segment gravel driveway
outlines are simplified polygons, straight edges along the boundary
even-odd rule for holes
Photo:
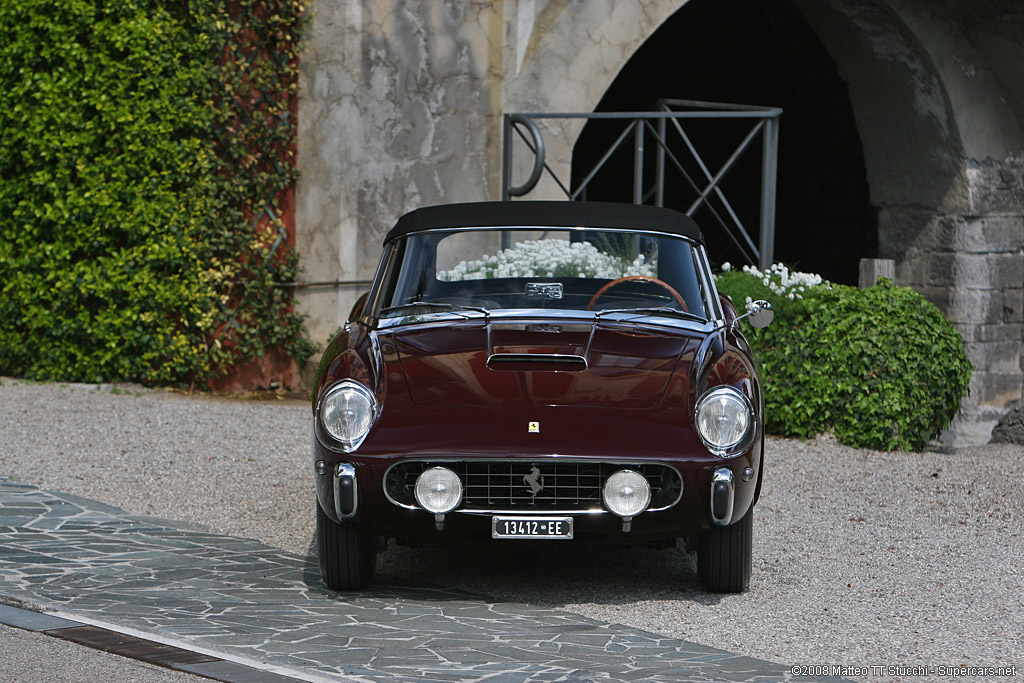
[[[742,595],[712,596],[697,589],[694,562],[682,549],[510,545],[451,549],[390,547],[378,560],[379,582],[436,585],[559,608],[785,664],[883,666],[1015,665],[1024,673],[1024,449],[1018,446],[989,446],[948,453],[880,453],[846,448],[828,437],[809,441],[770,439],[767,445],[764,493],[756,512],[754,573],[750,590]],[[3,378],[0,388],[0,476],[95,499],[133,512],[197,523],[219,532],[249,537],[301,555],[310,551],[314,502],[309,461],[310,411],[306,402],[228,400],[134,387],[41,384]],[[928,680],[923,677],[886,675],[886,680]]]

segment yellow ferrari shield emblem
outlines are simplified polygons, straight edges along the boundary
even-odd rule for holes
[[[540,429],[539,422],[528,422],[528,433],[539,433]]]

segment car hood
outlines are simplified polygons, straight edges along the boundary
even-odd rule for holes
[[[401,369],[411,400],[418,405],[441,407],[492,405],[600,406],[636,410],[650,409],[660,403],[674,372],[688,372],[704,334],[692,329],[616,322],[519,320],[495,322],[468,322],[435,326],[418,326],[393,331],[396,359],[390,363]]]

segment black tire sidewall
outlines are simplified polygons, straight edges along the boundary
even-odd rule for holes
[[[321,576],[328,588],[338,591],[360,589],[369,584],[374,570],[376,551],[372,538],[353,527],[339,524],[330,518],[317,503],[316,518],[316,539],[318,560]]]
[[[741,520],[729,526],[715,527],[700,536],[697,545],[697,568],[698,580],[705,589],[714,592],[738,593],[748,589],[752,567],[753,507]]]

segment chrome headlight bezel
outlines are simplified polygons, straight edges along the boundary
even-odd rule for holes
[[[757,430],[757,418],[750,401],[744,394],[732,386],[722,385],[706,391],[697,402],[694,413],[694,426],[704,446],[713,454],[721,458],[734,458],[748,450],[752,444]],[[703,427],[702,416],[708,411],[717,408],[731,411],[735,419],[743,418],[746,422],[745,430],[736,438],[730,441],[715,440],[715,435],[706,433]]]
[[[379,403],[371,390],[357,381],[346,379],[333,384],[323,395],[318,404],[316,413],[319,430],[332,447],[346,453],[351,453],[359,448],[371,430],[379,414]],[[354,400],[365,402],[364,407],[366,411],[365,419],[360,418],[361,423],[349,434],[344,434],[334,431],[330,426],[333,421],[327,412],[337,409],[337,400]]]

